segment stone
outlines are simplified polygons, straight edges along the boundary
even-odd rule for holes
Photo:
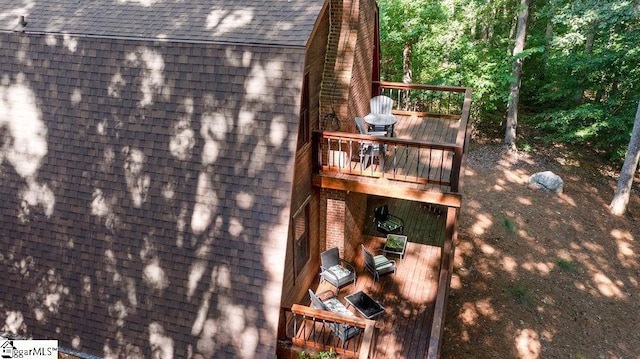
[[[563,191],[563,185],[564,183],[561,177],[551,171],[546,171],[542,172],[538,172],[529,177],[528,186],[529,188],[541,190],[546,190],[560,195]]]

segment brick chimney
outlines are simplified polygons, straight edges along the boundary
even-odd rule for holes
[[[351,79],[354,66],[355,52],[358,33],[360,0],[330,0],[330,25],[327,51],[320,98],[320,106],[321,126],[321,130],[344,131],[352,127],[348,105]],[[337,122],[332,118],[325,120],[332,116],[336,116],[339,122]],[[338,123],[340,128],[335,128]]]

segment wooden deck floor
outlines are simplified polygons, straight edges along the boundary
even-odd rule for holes
[[[382,277],[380,281],[374,283],[371,275],[363,269],[362,258],[353,263],[357,269],[357,284],[341,288],[337,297],[345,304],[344,296],[360,290],[365,292],[385,307],[385,313],[376,319],[378,328],[375,341],[373,358],[424,358],[428,348],[428,343],[433,315],[433,306],[438,284],[441,249],[439,245],[444,237],[444,212],[439,214],[437,208],[426,207],[414,202],[371,197],[367,206],[369,212],[373,214],[373,208],[383,203],[389,204],[390,212],[403,217],[406,229],[404,233],[409,240],[404,258],[392,257],[397,263],[397,272]],[[382,248],[384,240],[372,225],[366,227],[363,233],[368,239],[366,247],[373,250]],[[320,283],[315,289],[316,293],[335,294],[336,289],[327,283]],[[350,308],[356,315],[360,316],[354,308]]]
[[[397,119],[394,131],[394,137],[405,139],[429,142],[448,143],[455,143],[459,128],[459,121],[442,118],[431,118],[403,115],[395,115]]]
[[[445,227],[446,207],[430,206],[412,201],[373,196],[368,197],[367,211],[368,215],[363,234],[374,237],[382,235],[375,229],[374,214],[374,208],[378,207],[385,204],[388,205],[390,213],[402,219],[404,223],[404,234],[408,236],[410,242],[429,245],[442,246],[445,238]]]
[[[387,152],[388,159],[384,165],[384,171],[389,172],[396,166],[396,175],[400,178],[404,176],[428,178],[434,181],[441,181],[450,175],[453,158],[453,153],[436,150],[421,150],[401,148],[396,152],[391,149]],[[394,132],[394,138],[435,143],[455,143],[459,128],[459,121],[440,118],[428,118],[404,115],[396,115],[397,121]]]

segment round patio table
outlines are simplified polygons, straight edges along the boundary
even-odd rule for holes
[[[391,114],[369,114],[364,117],[364,121],[368,124],[368,131],[378,131],[383,130],[388,132],[392,138],[394,135],[394,126],[397,121],[396,117]]]

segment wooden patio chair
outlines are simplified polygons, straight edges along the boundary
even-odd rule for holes
[[[393,108],[393,99],[387,96],[383,95],[379,95],[370,99],[370,114],[366,116],[388,117],[395,118],[395,116],[391,113]],[[379,131],[386,129],[382,126],[378,126],[370,125],[369,128],[370,131]],[[389,129],[393,138],[394,129],[394,125],[391,125]]]
[[[368,164],[370,159],[373,162],[374,159],[379,157],[382,153],[383,157],[385,153],[383,145],[374,144],[374,143],[361,142],[360,144],[359,155],[360,159],[361,169],[364,169]],[[386,131],[366,131],[363,119],[357,116],[355,119],[356,126],[360,134],[373,136],[380,137],[385,137],[387,133]]]

